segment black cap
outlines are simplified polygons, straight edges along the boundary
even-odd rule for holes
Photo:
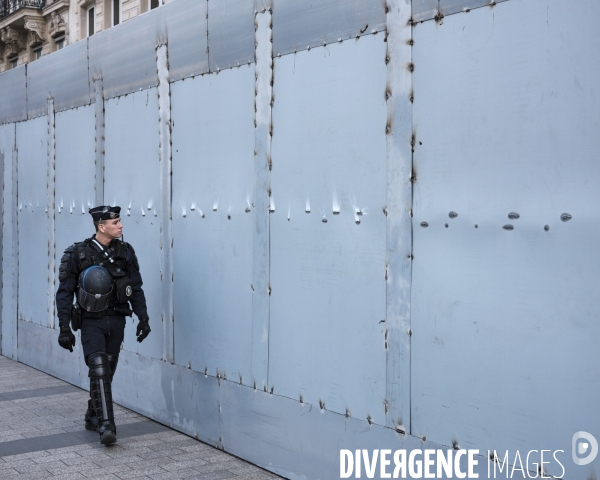
[[[89,209],[89,213],[92,215],[94,223],[103,220],[108,220],[113,219],[120,218],[120,213],[121,207],[117,206],[100,206]]]

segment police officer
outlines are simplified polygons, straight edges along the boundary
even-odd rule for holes
[[[116,429],[113,412],[111,382],[116,369],[127,317],[135,313],[139,320],[136,332],[138,342],[142,342],[151,332],[138,261],[132,246],[121,240],[123,227],[120,220],[120,206],[99,206],[89,210],[96,229],[95,235],[66,249],[62,258],[59,270],[59,287],[56,294],[57,307],[60,329],[58,340],[60,346],[72,352],[76,340],[69,324],[76,330],[81,328],[81,340],[86,364],[89,368],[90,388],[90,398],[85,416],[85,428],[99,432],[101,444],[108,445],[116,441]],[[74,306],[73,301],[75,293],[77,300]]]

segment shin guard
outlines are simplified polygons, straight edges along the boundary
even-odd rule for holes
[[[89,355],[88,360],[92,404],[98,418],[98,431],[101,437],[101,443],[107,445],[116,441],[116,427],[114,421],[111,382],[111,372],[109,360],[106,353],[102,352],[98,352],[93,354]]]

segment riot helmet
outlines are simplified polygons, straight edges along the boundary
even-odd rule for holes
[[[108,271],[103,267],[99,266],[91,266],[81,273],[79,279],[79,288],[77,296],[77,301],[84,310],[90,312],[100,312],[108,307],[111,297],[113,287],[112,284],[112,277]]]

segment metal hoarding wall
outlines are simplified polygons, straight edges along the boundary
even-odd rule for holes
[[[479,448],[477,473],[483,478],[488,466],[485,450],[559,449],[570,453],[573,430],[586,430],[600,438],[600,418],[593,402],[600,385],[595,362],[598,256],[595,246],[598,196],[597,135],[598,36],[588,13],[597,7],[589,0],[567,5],[556,0],[513,0],[492,5],[482,1],[296,2],[273,0],[213,2],[175,1],[92,37],[28,67],[0,75],[0,157],[4,166],[2,253],[2,353],[83,387],[88,379],[78,340],[74,355],[58,347],[52,299],[58,264],[64,248],[94,232],[87,208],[100,203],[121,205],[125,237],[140,259],[153,333],[141,344],[135,343],[134,324],[129,323],[114,385],[117,402],[289,478],[335,478],[339,475],[340,449]],[[568,478],[586,479],[600,468],[598,460],[587,466],[566,465]],[[78,72],[89,70],[88,97]]]
[[[596,247],[600,177],[598,124],[600,103],[594,80],[600,71],[600,61],[589,53],[600,49],[600,39],[591,22],[579,22],[595,4],[587,0],[579,3],[512,1],[444,19],[442,26],[429,22],[414,27],[414,116],[415,134],[413,212],[414,255],[412,284],[412,433],[443,444],[475,445],[484,450],[523,452],[539,448],[565,450],[571,464],[569,440],[579,428],[599,436],[600,420],[594,403],[600,388],[600,374],[588,365],[596,364],[600,324],[594,320],[600,307],[597,292],[600,255]],[[562,468],[554,462],[546,467],[551,475],[560,476]],[[442,95],[434,79],[444,78]]]

